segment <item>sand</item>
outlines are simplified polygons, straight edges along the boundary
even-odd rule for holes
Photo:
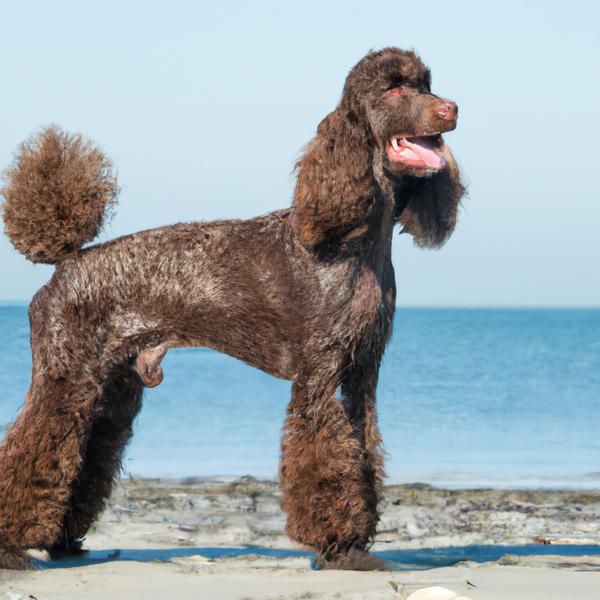
[[[192,598],[225,599],[326,598],[403,599],[420,587],[440,584],[474,600],[600,599],[600,556],[569,558],[555,556],[507,557],[493,563],[467,563],[424,571],[362,572],[311,570],[310,556],[276,557],[241,556],[211,560],[194,553],[197,547],[221,548],[248,544],[271,548],[298,548],[283,533],[284,520],[279,507],[279,490],[273,482],[211,478],[182,480],[130,480],[121,482],[101,520],[86,540],[86,547],[97,551],[92,555],[108,562],[75,566],[66,565],[29,572],[0,572],[0,597],[12,600],[81,598],[98,599],[166,598],[170,600]],[[600,492],[549,492],[484,490],[450,491],[419,485],[386,487],[382,522],[374,550],[477,544],[600,543]],[[116,559],[114,550],[123,548],[122,559],[133,549],[146,550],[145,562]],[[161,561],[152,560],[154,551],[164,549]],[[177,550],[186,549],[189,556],[177,557]]]

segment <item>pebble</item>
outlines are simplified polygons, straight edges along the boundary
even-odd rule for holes
[[[421,588],[410,595],[406,600],[472,600],[464,596],[460,596],[448,589],[437,586],[432,587]]]

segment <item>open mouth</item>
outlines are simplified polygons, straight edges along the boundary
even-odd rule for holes
[[[447,165],[439,147],[439,134],[434,135],[415,137],[405,137],[398,135],[391,136],[387,143],[387,151],[388,157],[391,163],[401,163],[412,167],[435,170],[441,170]]]

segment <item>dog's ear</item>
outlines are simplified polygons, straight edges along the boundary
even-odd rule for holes
[[[366,229],[365,222],[375,209],[375,187],[372,169],[373,136],[365,118],[359,116],[348,107],[340,106],[320,123],[315,138],[309,143],[303,156],[296,165],[297,177],[292,218],[293,226],[300,240],[306,247],[317,250],[321,247],[329,247],[357,237]]]
[[[441,171],[427,178],[412,177],[406,182],[402,192],[403,201],[397,209],[396,218],[403,226],[403,230],[411,234],[417,246],[425,248],[436,248],[442,246],[451,235],[456,225],[458,209],[462,198],[465,193],[465,188],[461,182],[459,169],[448,147],[444,144],[442,150],[448,166]]]

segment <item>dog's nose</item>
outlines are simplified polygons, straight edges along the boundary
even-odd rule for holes
[[[445,100],[440,102],[436,108],[436,112],[439,117],[444,120],[451,121],[457,120],[458,112],[458,108],[455,102]]]

